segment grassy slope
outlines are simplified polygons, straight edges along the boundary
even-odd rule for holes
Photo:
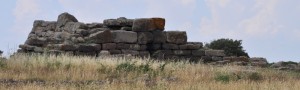
[[[125,89],[132,90],[151,89],[190,90],[264,90],[299,90],[300,86],[300,73],[298,72],[276,71],[276,70],[251,67],[250,66],[244,67],[230,65],[219,67],[200,64],[192,64],[184,62],[175,62],[153,61],[148,59],[134,58],[126,57],[128,58],[120,58],[108,57],[104,58],[82,57],[75,57],[66,55],[58,56],[32,55],[34,56],[24,55],[16,55],[8,60],[0,62],[0,89],[10,89],[14,90],[19,89],[27,90],[46,89],[55,90],[59,89],[63,90],[66,89],[71,90],[76,89],[110,89],[114,90]]]

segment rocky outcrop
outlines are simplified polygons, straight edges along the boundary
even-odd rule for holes
[[[129,19],[122,17],[115,19],[107,19],[102,22],[104,23],[83,23],[78,21],[73,15],[67,13],[63,13],[58,16],[57,21],[48,21],[38,20],[34,21],[32,30],[29,34],[27,39],[25,43],[19,46],[21,48],[17,51],[20,53],[52,53],[57,54],[62,53],[66,53],[74,55],[89,55],[96,56],[119,55],[128,55],[146,57],[150,57],[158,59],[169,59],[173,60],[178,59],[189,60],[195,62],[215,63],[220,64],[225,64],[235,62],[241,62],[242,65],[251,64],[255,65],[262,66],[266,63],[264,59],[250,59],[243,57],[226,57],[223,50],[207,50],[203,48],[203,43],[199,42],[187,42],[187,33],[184,31],[164,31],[165,22],[166,22],[164,18],[145,18]]]
[[[276,63],[275,63],[270,66],[272,68],[274,68],[280,70],[287,70],[300,71],[300,64],[295,62],[289,61],[284,62],[286,61],[281,61]]]

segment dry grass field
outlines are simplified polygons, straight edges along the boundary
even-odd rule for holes
[[[0,60],[0,89],[3,90],[300,90],[300,73],[291,71],[281,71],[265,68],[260,68],[248,66],[236,66],[232,65],[220,66],[213,66],[202,64],[193,64],[186,62],[172,62],[152,60],[147,58],[117,57],[104,57],[100,58],[90,57],[62,55],[58,56],[50,55],[16,55],[6,60]]]

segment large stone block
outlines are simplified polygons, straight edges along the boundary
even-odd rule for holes
[[[107,30],[103,31],[99,31],[96,33],[92,33],[94,34],[89,35],[88,41],[92,43],[109,43],[113,41],[113,33],[112,35],[111,31]]]
[[[138,18],[140,19],[135,19],[133,22],[133,31],[148,31],[159,30],[163,31],[164,29],[165,23],[165,19],[163,18]]]
[[[178,45],[176,44],[162,44],[162,49],[169,50],[175,50],[179,49]]]
[[[138,32],[138,38],[137,36],[138,40],[138,44],[147,44],[152,42],[153,40],[153,36],[151,32]]]
[[[194,50],[202,48],[203,44],[200,42],[188,42],[187,44],[179,45],[179,49],[186,50]]]
[[[138,44],[130,44],[122,43],[118,43],[116,49],[120,49],[129,50],[140,50],[140,45]]]
[[[254,57],[249,59],[251,65],[253,66],[266,67],[268,65],[268,61],[264,58],[258,57]]]
[[[32,38],[28,38],[25,43],[26,44],[36,46],[43,46],[47,44],[48,42],[47,43],[47,38],[39,37],[34,37]]]
[[[60,28],[66,25],[66,23],[71,22],[78,22],[78,20],[72,15],[68,13],[63,13],[59,15],[57,21],[57,28]]]
[[[163,18],[150,18],[152,19],[152,23],[154,23],[151,25],[155,25],[151,27],[155,29],[153,30],[159,30],[163,31],[165,26],[165,19]]]
[[[78,51],[83,52],[89,52],[100,51],[101,49],[101,45],[99,44],[81,44],[80,46],[79,44]]]
[[[137,43],[137,33],[136,32],[128,31],[120,30],[116,30],[118,31],[112,31],[113,38],[113,42],[118,43]]]
[[[162,45],[160,44],[147,44],[147,50],[158,50],[162,49]]]
[[[63,31],[65,31],[69,33],[75,33],[76,30],[81,29],[87,30],[88,28],[89,27],[85,24],[80,22],[70,22],[66,23],[67,24],[63,27]]]
[[[203,50],[192,50],[192,55],[195,56],[205,56],[205,51]]]
[[[150,29],[152,22],[151,24],[152,20],[148,18],[138,18],[140,19],[136,19],[133,21],[133,25],[132,30],[135,31],[152,31]]]
[[[103,24],[101,23],[90,23],[88,24],[87,25],[88,29],[101,28],[103,27]]]
[[[224,50],[205,50],[205,55],[208,56],[225,56],[225,54]]]
[[[153,42],[151,43],[165,43],[166,41],[166,36],[164,32],[163,31],[155,30],[153,31],[152,32],[153,38]]]
[[[60,50],[65,51],[74,51],[78,50],[78,45],[62,44],[59,44]]]
[[[133,24],[133,20],[132,19],[128,19],[124,17],[121,17],[117,19],[108,19],[104,20],[103,24],[106,26],[111,27],[118,27],[127,26],[131,27]]]
[[[187,35],[185,31],[168,31],[166,32],[167,42],[170,43],[179,44],[183,44],[187,43]]]
[[[102,45],[102,49],[105,50],[115,50],[116,48],[116,43],[105,43],[103,44]]]
[[[173,50],[174,54],[177,55],[183,56],[187,55],[191,55],[191,51],[189,50]]]
[[[109,50],[110,54],[122,54],[122,51],[120,50]]]
[[[20,48],[27,51],[33,51],[35,46],[30,46],[32,45],[23,44],[25,45],[19,45],[19,49]]]

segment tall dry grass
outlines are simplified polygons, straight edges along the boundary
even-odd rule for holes
[[[38,90],[42,89],[53,90],[76,90],[80,89],[85,90],[97,90],[102,89],[121,90],[119,89],[128,90],[155,89],[182,90],[300,90],[300,73],[291,71],[281,71],[265,68],[259,68],[248,66],[236,66],[232,65],[220,66],[213,66],[201,64],[193,64],[186,62],[173,62],[153,60],[146,58],[120,57],[105,57],[99,58],[84,56],[77,56],[61,55],[57,56],[53,55],[16,55],[4,61],[0,60],[0,90]]]

